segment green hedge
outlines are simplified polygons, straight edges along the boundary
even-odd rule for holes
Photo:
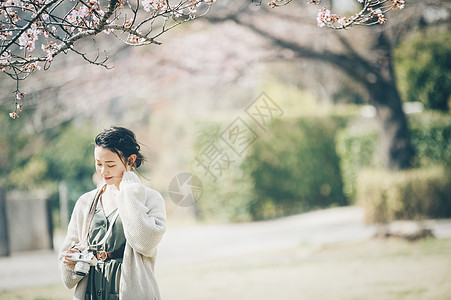
[[[270,134],[264,136],[255,143],[251,153],[246,160],[244,166],[252,181],[254,187],[253,196],[249,209],[253,219],[264,219],[283,216],[336,205],[346,205],[347,201],[343,193],[343,188],[340,171],[338,155],[335,150],[334,137],[338,128],[344,126],[346,120],[338,117],[312,117],[308,118],[275,120],[269,128]]]
[[[427,168],[439,165],[451,166],[451,116],[447,114],[432,112],[426,112],[408,116],[411,130],[411,139],[416,152],[415,167]],[[337,150],[341,158],[341,167],[343,171],[344,193],[349,199],[354,199],[356,194],[356,180],[358,172],[366,168],[380,168],[382,164],[378,155],[378,135],[377,131],[373,130],[354,132],[349,129],[345,129],[337,135]]]
[[[365,220],[369,223],[384,223],[396,220],[408,219],[409,220],[417,220],[435,218],[446,218],[451,217],[451,178],[449,172],[445,171],[445,168],[435,167],[437,168],[429,168],[413,169],[405,171],[368,170],[360,172],[357,181],[357,202],[365,209]]]
[[[448,102],[451,96],[451,42],[451,33],[448,31],[441,32],[434,29],[433,34],[425,35],[419,34],[413,39],[409,39],[398,46],[394,52],[395,68],[399,90],[403,99],[407,101],[421,101],[427,108],[440,110],[446,112],[450,109]]]
[[[273,121],[264,132],[255,128],[259,136],[243,157],[230,156],[231,164],[216,181],[203,177],[204,193],[198,205],[200,215],[207,219],[230,221],[237,221],[254,219],[268,219],[336,205],[345,205],[354,200],[356,195],[358,173],[364,169],[381,167],[378,155],[378,133],[374,130],[363,129],[359,131],[343,130],[349,117],[305,117],[293,119],[281,119]],[[435,166],[451,166],[451,116],[440,113],[427,112],[409,116],[413,144],[416,150],[417,156],[415,163],[416,167],[429,169]],[[198,156],[212,143],[220,143],[220,134],[227,127],[228,123],[210,122],[201,126],[195,148]],[[375,128],[360,124],[359,128]],[[196,170],[195,174],[205,175]]]
[[[357,174],[361,169],[366,168],[380,166],[376,154],[378,133],[374,131],[363,133],[359,133],[355,134],[345,130],[337,134],[337,151],[341,159],[341,166],[343,182],[343,192],[351,200],[355,198],[356,184],[356,180]]]
[[[196,213],[198,218],[205,221],[226,222],[250,221],[251,219],[248,209],[248,205],[252,188],[249,177],[243,171],[241,167],[241,160],[228,149],[220,139],[221,134],[230,123],[223,121],[215,122],[200,122],[195,124],[197,134],[194,144],[194,150],[195,158],[192,164],[192,173],[201,179],[203,191],[202,194],[196,205]],[[210,165],[210,169],[216,178],[209,174],[204,167],[202,167],[196,159],[203,160],[205,151],[211,158],[216,155],[210,150],[212,145],[216,146],[223,151],[215,161],[219,163],[223,163],[226,168],[221,172],[217,171],[215,165]],[[230,155],[230,164],[221,159],[222,155]],[[205,166],[210,162],[205,158]]]
[[[335,150],[334,138],[338,129],[343,128],[347,121],[346,117],[305,117],[294,119],[282,119],[274,120],[264,131],[254,128],[259,136],[240,160],[233,156],[234,161],[226,171],[215,181],[209,180],[203,176],[204,194],[198,203],[199,213],[205,219],[211,219],[228,221],[253,220],[269,219],[298,213],[314,209],[348,204],[343,192],[338,156]],[[219,135],[223,126],[216,124],[202,126],[196,145],[197,156],[212,142],[220,144]],[[197,170],[196,174],[205,175]]]
[[[451,167],[451,115],[435,112],[428,112],[421,115],[413,115],[409,119],[412,135],[412,142],[415,147],[416,153],[416,166],[421,167],[430,167],[438,165],[443,165],[447,167]]]

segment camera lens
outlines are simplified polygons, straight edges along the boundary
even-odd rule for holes
[[[76,274],[80,276],[84,276],[88,274],[90,267],[91,266],[87,263],[81,262],[77,262],[74,270]]]
[[[87,274],[88,273],[84,273],[80,271],[75,272],[76,274],[77,275],[82,276],[86,276]]]

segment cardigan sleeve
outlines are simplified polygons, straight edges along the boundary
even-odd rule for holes
[[[123,224],[124,232],[128,244],[137,252],[145,256],[152,256],[166,229],[166,217],[164,201],[161,195],[157,192],[151,189],[144,187],[140,182],[138,177],[132,172],[125,172],[122,180],[120,184],[120,198],[118,204],[119,213]]]
[[[68,226],[67,233],[65,239],[60,248],[58,259],[58,263],[63,283],[69,289],[73,288],[84,276],[76,275],[74,271],[68,267],[63,263],[63,257],[68,250],[74,246],[81,251],[84,250],[81,245],[82,241],[81,242],[80,238],[82,234],[84,218],[84,210],[86,209],[86,205],[87,199],[91,193],[87,193],[79,198],[75,206]]]

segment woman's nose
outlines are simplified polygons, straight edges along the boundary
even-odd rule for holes
[[[105,167],[101,167],[100,173],[103,175],[105,175],[106,171],[107,171]]]

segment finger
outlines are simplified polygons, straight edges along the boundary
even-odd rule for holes
[[[68,268],[73,269],[75,268],[75,264],[70,263],[66,262],[63,263],[68,267]]]
[[[64,264],[69,265],[75,265],[76,263],[77,262],[66,260],[68,259],[64,259],[63,262]]]

